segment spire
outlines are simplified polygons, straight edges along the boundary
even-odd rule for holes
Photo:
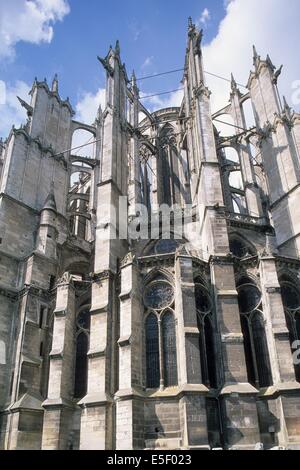
[[[231,88],[232,92],[233,92],[237,91],[238,87],[237,88],[237,83],[232,73],[231,74]]]
[[[115,49],[115,53],[118,55],[120,55],[120,44],[118,39],[116,42]]]
[[[0,157],[2,153],[4,148],[4,143],[2,137],[0,137]]]
[[[96,122],[98,122],[98,123],[102,121],[102,108],[100,103],[99,105],[96,118]]]
[[[46,199],[42,210],[51,210],[55,212],[57,212],[57,207],[55,199],[54,188],[54,183],[52,182],[50,187],[50,191]]]
[[[137,85],[137,81],[134,69],[131,76],[131,84],[132,90],[135,95],[138,95],[139,94],[139,90]]]
[[[254,65],[256,65],[258,60],[260,59],[260,57],[257,52],[255,45],[253,45],[253,61]]]
[[[52,84],[52,92],[58,93],[58,76],[59,75],[55,74]]]
[[[134,69],[132,72],[131,79],[131,83],[132,87],[136,86],[136,77]]]
[[[188,29],[194,28],[193,27],[193,23],[192,18],[193,17],[189,16],[188,21]]]
[[[285,96],[283,96],[283,100],[284,110],[289,116],[291,113],[292,109],[288,104]]]

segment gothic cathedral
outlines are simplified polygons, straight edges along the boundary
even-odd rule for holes
[[[61,99],[56,76],[50,88],[46,81],[33,81],[30,103],[20,100],[28,115],[27,123],[20,128],[13,127],[6,141],[0,141],[0,449],[59,449],[266,449],[277,448],[300,449],[300,309],[300,118],[278,94],[277,81],[282,69],[276,69],[269,56],[263,61],[254,48],[254,65],[244,94],[232,76],[230,99],[222,110],[212,115],[209,90],[205,83],[201,45],[202,36],[190,19],[183,77],[184,98],[181,105],[150,113],[142,103],[135,74],[129,79],[120,57],[119,42],[101,62],[107,77],[105,110],[100,109],[92,126],[75,120],[71,102]],[[161,204],[182,209],[172,213],[168,238],[158,216],[158,237],[120,237],[124,222],[134,221],[142,204],[151,215]],[[71,151],[73,135],[79,130],[87,132],[94,143],[94,154],[86,157],[86,147]],[[189,206],[190,222],[182,237],[175,236],[175,221]],[[225,137],[217,130],[217,122],[229,116],[233,125]],[[247,126],[245,108],[250,102],[256,126]],[[127,197],[127,204],[121,210],[119,202]]]

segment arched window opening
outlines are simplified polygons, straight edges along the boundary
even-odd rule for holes
[[[71,233],[76,236],[82,239],[86,239],[87,237],[88,220],[90,219],[89,212],[91,177],[90,173],[85,172],[83,167],[82,171],[78,171],[72,174],[71,178],[69,196],[69,206],[70,220],[69,224]]]
[[[244,101],[242,105],[244,113],[246,124],[246,128],[249,129],[255,127],[256,127],[255,117],[254,114],[253,107],[251,99],[247,99],[249,100]]]
[[[284,307],[287,327],[289,332],[289,336],[291,348],[293,354],[295,350],[293,346],[294,342],[300,340],[300,292],[296,286],[287,278],[283,277],[280,282],[282,299]],[[300,382],[300,364],[294,364],[295,374],[298,381]]]
[[[73,132],[72,143],[71,147],[72,149],[72,155],[95,159],[96,147],[95,138],[94,134],[84,129],[78,129]]]
[[[74,398],[79,399],[83,398],[87,392],[88,368],[88,357],[89,343],[90,321],[90,308],[84,308],[78,313],[76,321],[77,330],[76,345],[75,377],[74,392]]]
[[[230,250],[233,255],[241,259],[248,256],[254,256],[254,254],[253,250],[246,245],[243,241],[238,238],[231,238],[230,241]]]
[[[234,213],[243,215],[247,214],[247,207],[246,200],[245,196],[242,195],[234,192],[232,192],[232,201],[233,211]]]
[[[176,332],[174,315],[170,312],[168,312],[163,315],[162,324],[162,332],[163,354],[163,361],[164,383],[165,386],[168,387],[177,385],[177,362],[176,339]]]
[[[178,381],[177,372],[176,324],[173,310],[174,298],[174,288],[162,273],[158,273],[146,286],[143,297],[144,304],[149,313],[145,321],[146,377],[146,384],[147,388],[169,387],[177,385]]]
[[[197,283],[195,286],[195,299],[197,314],[197,320],[199,332],[199,348],[201,365],[202,381],[207,387],[217,388],[217,379],[215,359],[214,336],[212,321],[212,302],[208,293],[204,286]]]
[[[241,171],[237,170],[233,170],[235,171],[230,171],[229,176],[229,185],[233,188],[240,190],[244,190],[244,184],[242,175]]]
[[[239,155],[236,149],[232,147],[224,147],[223,149],[225,157],[226,160],[231,163],[238,165],[240,164],[240,160]]]
[[[266,387],[272,385],[272,375],[264,321],[262,312],[259,310],[261,306],[261,293],[257,287],[249,279],[245,278],[240,281],[238,289],[238,300],[241,317],[241,324],[244,341],[244,346],[246,363],[249,383],[257,387]]]
[[[236,133],[236,128],[234,122],[234,120],[231,115],[227,114],[222,114],[215,119],[214,118],[213,123],[221,137],[227,137],[234,136]]]
[[[147,388],[158,388],[160,384],[160,376],[159,353],[159,334],[158,323],[156,315],[153,313],[148,316],[146,322],[146,348]]]

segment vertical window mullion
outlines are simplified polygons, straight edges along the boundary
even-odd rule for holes
[[[259,381],[259,376],[258,371],[256,354],[255,349],[253,334],[252,327],[252,323],[250,318],[247,318],[248,327],[250,340],[251,346],[251,351],[254,369],[255,379],[255,383],[258,388],[260,386]]]
[[[159,341],[159,354],[160,374],[160,388],[163,389],[165,385],[164,382],[164,359],[163,361],[164,356],[163,339],[162,334],[162,330],[161,323],[162,325],[161,316],[158,321]]]

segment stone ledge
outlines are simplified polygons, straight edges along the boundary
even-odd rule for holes
[[[263,389],[259,392],[259,397],[263,398],[264,397],[274,397],[274,396],[282,394],[282,393],[295,392],[295,391],[300,392],[300,383],[299,383],[295,381],[290,381],[292,382],[282,382]]]
[[[16,412],[21,410],[24,411],[36,411],[41,412],[43,411],[42,406],[43,399],[40,395],[36,395],[27,393],[21,397],[21,399],[16,402],[9,407],[10,412]]]
[[[112,397],[105,393],[106,392],[100,393],[102,392],[98,393],[90,394],[87,395],[82,399],[78,402],[78,405],[83,408],[86,408],[99,406],[108,405],[112,403]]]
[[[220,392],[220,395],[224,396],[225,395],[230,395],[234,394],[241,395],[257,395],[259,392],[256,388],[249,383],[237,383],[233,384],[227,383],[229,384],[225,384]]]
[[[63,407],[72,408],[73,410],[74,406],[74,403],[70,400],[62,398],[48,398],[42,403],[42,407],[46,409],[49,408],[56,408],[58,409]]]

